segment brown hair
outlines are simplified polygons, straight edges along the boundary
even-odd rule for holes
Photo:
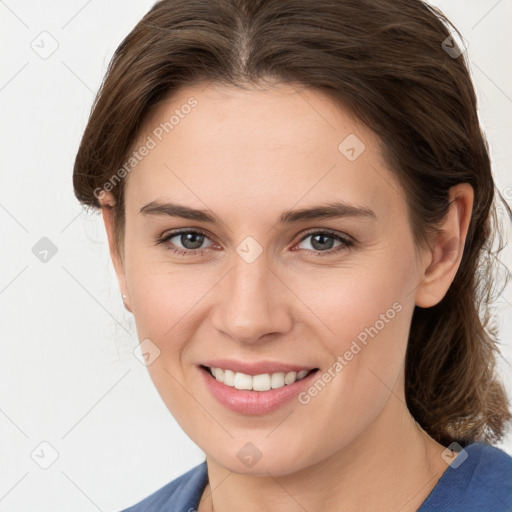
[[[446,296],[436,306],[424,309],[416,307],[413,315],[406,360],[406,400],[412,416],[437,441],[446,444],[454,440],[463,444],[478,440],[496,441],[503,436],[510,414],[504,390],[495,373],[497,338],[487,327],[493,280],[492,223],[494,190],[487,145],[478,122],[474,89],[464,59],[450,35],[457,32],[441,12],[419,0],[159,0],[117,48],[97,97],[76,158],[73,180],[76,197],[85,205],[99,208],[98,193],[124,163],[145,121],[160,103],[170,98],[180,87],[213,81],[238,87],[267,81],[300,84],[317,89],[343,105],[379,136],[387,162],[397,175],[407,195],[412,228],[417,244],[428,244],[436,228],[447,212],[449,188],[460,183],[470,183],[475,191],[474,208],[460,268]],[[121,253],[124,228],[124,179],[113,187],[116,235]]]

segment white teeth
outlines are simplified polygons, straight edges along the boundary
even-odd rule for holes
[[[285,384],[285,374],[282,372],[276,372],[278,373],[273,373],[271,376],[271,386],[273,389],[283,387]]]
[[[234,387],[235,383],[235,372],[234,372],[230,370],[225,370],[224,373],[224,384],[228,385],[229,386]]]
[[[296,381],[297,373],[298,372],[290,372],[285,375],[285,384],[288,385],[289,385]]]
[[[235,377],[234,387],[241,390],[252,390],[252,377],[248,375],[241,373],[237,373],[236,372]]]
[[[263,374],[259,375],[253,376],[252,381],[252,389],[256,391],[266,391],[271,389],[271,379],[270,374]]]
[[[302,370],[298,372],[278,372],[270,374],[263,374],[252,376],[238,372],[234,372],[230,370],[225,370],[221,368],[210,368],[211,373],[215,377],[217,381],[221,382],[228,386],[243,390],[266,391],[283,387],[283,386],[293,384],[295,381],[303,379],[309,372],[309,370]]]
[[[308,374],[308,370],[302,370],[297,373],[297,380],[299,380],[303,378]]]

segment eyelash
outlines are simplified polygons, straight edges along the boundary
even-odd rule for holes
[[[313,235],[325,235],[332,238],[342,243],[339,246],[325,251],[317,251],[306,249],[301,250],[318,257],[331,255],[350,248],[356,245],[354,240],[329,230],[315,230],[305,233],[295,245],[302,242],[309,237]],[[161,237],[156,240],[155,245],[161,245],[166,244],[170,239],[180,235],[189,233],[201,235],[209,239],[208,235],[200,230],[190,230],[180,230],[173,232],[164,233]],[[185,249],[174,247],[166,247],[173,253],[182,256],[190,257],[194,256],[203,255],[208,249],[210,247],[195,249]]]

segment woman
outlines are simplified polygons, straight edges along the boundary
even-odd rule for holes
[[[163,400],[186,433],[206,453],[206,461],[128,510],[133,511],[356,511],[512,510],[512,458],[490,444],[502,437],[511,417],[505,393],[494,372],[496,340],[485,328],[485,306],[492,275],[485,265],[491,244],[494,186],[486,144],[477,121],[475,93],[462,54],[443,15],[420,1],[199,0],[188,2],[161,0],[149,12],[117,49],[85,130],[74,168],[75,194],[83,204],[101,209],[124,304],[133,313],[148,370]]]

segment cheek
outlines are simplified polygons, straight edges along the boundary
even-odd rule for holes
[[[193,316],[189,314],[215,283],[215,272],[202,270],[200,266],[189,264],[172,264],[171,255],[166,253],[164,247],[144,246],[134,234],[126,237],[126,280],[130,295],[131,306],[140,336],[147,337],[161,342],[165,339],[179,339],[176,335]]]
[[[314,323],[324,330],[326,338],[330,340],[330,353],[339,354],[349,349],[352,340],[358,340],[362,343],[376,336],[385,337],[384,332],[395,338],[401,332],[406,341],[408,325],[407,315],[415,296],[410,292],[414,287],[413,270],[410,259],[399,261],[388,254],[385,258],[379,257],[369,258],[364,264],[356,267],[324,270],[320,275],[298,274],[291,278],[291,287],[317,318]]]
[[[403,369],[411,317],[414,307],[414,295],[410,292],[414,282],[414,253],[401,246],[394,251],[371,258],[372,262],[350,272],[346,269],[339,272],[337,278],[325,279],[320,294],[318,289],[303,297],[325,322],[329,330],[322,342],[332,356],[319,378],[325,377],[326,384],[317,383],[316,388],[309,388],[301,398],[305,417],[312,416],[320,423],[326,426],[326,438],[335,439],[341,445],[369,425],[383,409],[395,384],[400,384],[398,379]],[[324,446],[328,453],[332,446]]]
[[[319,385],[323,399],[314,398],[316,391],[312,389],[312,396],[304,396],[304,402],[314,402],[315,415],[325,415],[324,421],[328,421],[331,414],[338,429],[341,423],[347,425],[346,411],[350,411],[354,418],[360,418],[367,414],[369,418],[376,414],[387,398],[401,371],[405,357],[410,323],[414,307],[414,251],[408,249],[406,243],[397,249],[375,253],[361,266],[330,271],[329,276],[315,281],[315,286],[311,287],[311,279],[303,276],[294,283],[296,292],[322,322],[315,321],[323,335],[317,338],[330,355],[327,367],[332,372],[324,377],[329,381],[326,391]],[[333,407],[326,412],[321,406],[327,402]],[[336,404],[344,404],[343,411]]]
[[[151,379],[167,407],[184,430],[190,432],[195,423],[189,417],[200,417],[202,411],[193,409],[195,403],[191,398],[187,383],[188,375],[185,371],[184,362],[190,349],[190,342],[200,325],[200,319],[197,313],[200,309],[202,299],[215,282],[207,279],[193,279],[195,272],[190,270],[175,270],[168,264],[134,255],[131,261],[136,261],[138,265],[132,265],[127,276],[127,282],[130,293],[131,304],[139,341],[149,339],[157,348],[158,356],[147,367]]]
[[[353,413],[363,410],[371,414],[372,408],[379,408],[380,398],[384,400],[389,388],[393,387],[404,361],[413,306],[404,292],[408,287],[367,272],[366,277],[353,280],[341,279],[324,288],[324,293],[304,297],[304,302],[308,303],[322,320],[321,332],[325,335],[317,337],[322,345],[321,350],[326,350],[330,355],[330,360],[326,360],[326,368],[323,373],[330,389],[324,396],[325,401],[332,401],[331,415],[337,410],[335,403],[342,403]],[[354,417],[359,417],[363,412],[358,412]],[[325,375],[329,371],[331,375]]]

